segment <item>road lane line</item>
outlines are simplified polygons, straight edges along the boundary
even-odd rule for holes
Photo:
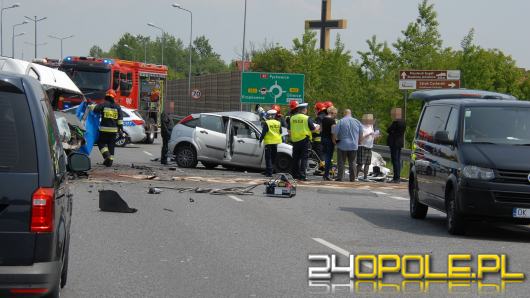
[[[243,202],[243,200],[233,195],[227,195],[228,197],[238,202]]]
[[[389,197],[396,200],[405,201],[409,201],[409,199],[407,198],[396,196],[391,196],[393,197]]]
[[[327,241],[320,238],[311,238],[315,241],[337,252],[343,255],[344,256],[348,257],[350,256],[350,252],[335,245]]]
[[[344,256],[349,258],[351,253],[350,252],[331,243],[323,239],[319,238],[311,238],[315,241],[339,253]],[[362,262],[361,264],[367,268],[371,270],[373,269],[373,265],[370,263]]]
[[[154,155],[152,153],[145,151],[142,152],[149,156],[153,157]]]

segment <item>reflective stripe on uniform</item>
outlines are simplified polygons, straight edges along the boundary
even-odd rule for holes
[[[100,149],[100,152],[103,154],[109,151],[110,150],[106,147],[104,147]]]
[[[290,124],[291,138],[292,142],[298,142],[304,140],[307,136],[311,141],[312,137],[312,134],[309,128],[309,118],[307,115],[301,114],[296,114],[290,118]]]
[[[270,119],[272,120],[267,120],[266,123],[268,127],[268,131],[264,137],[264,141],[265,145],[280,144],[282,143],[281,128],[281,124],[278,120]]]
[[[118,120],[117,124],[118,122],[118,125],[123,125],[123,120]]]
[[[116,133],[118,132],[118,128],[116,127],[106,127],[100,126],[99,131],[102,132]]]
[[[321,137],[315,137],[314,139],[313,137],[313,142],[321,142]]]

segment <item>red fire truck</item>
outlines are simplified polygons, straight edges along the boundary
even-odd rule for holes
[[[62,61],[59,69],[67,73],[83,93],[88,100],[97,103],[102,101],[107,90],[112,89],[116,90],[118,96],[116,102],[125,107],[137,110],[145,120],[145,126],[147,134],[147,143],[152,143],[156,137],[164,101],[165,90],[168,68],[164,66],[116,59],[68,56]],[[65,109],[80,104],[81,98],[62,98],[59,103],[59,109]]]

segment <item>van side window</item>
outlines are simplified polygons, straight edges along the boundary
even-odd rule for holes
[[[37,172],[37,157],[35,143],[35,137],[33,125],[26,96],[21,91],[7,82],[0,82],[0,172],[10,172],[33,173]]]
[[[452,108],[450,114],[447,124],[446,129],[444,129],[448,132],[448,136],[450,140],[454,140],[456,139],[459,125],[459,110],[456,108]]]
[[[114,71],[113,74],[113,80],[112,89],[117,90],[119,90],[118,89],[120,85],[120,75],[119,71]]]
[[[417,138],[419,140],[430,142],[434,142],[434,136],[437,131],[444,131],[446,127],[446,124],[452,107],[446,106],[428,106],[423,114],[422,121],[419,128]]]

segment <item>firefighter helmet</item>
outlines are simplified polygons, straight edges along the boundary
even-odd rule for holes
[[[117,95],[115,91],[116,90],[111,89],[107,90],[107,91],[105,95],[105,97],[111,97],[109,98],[115,99]]]

